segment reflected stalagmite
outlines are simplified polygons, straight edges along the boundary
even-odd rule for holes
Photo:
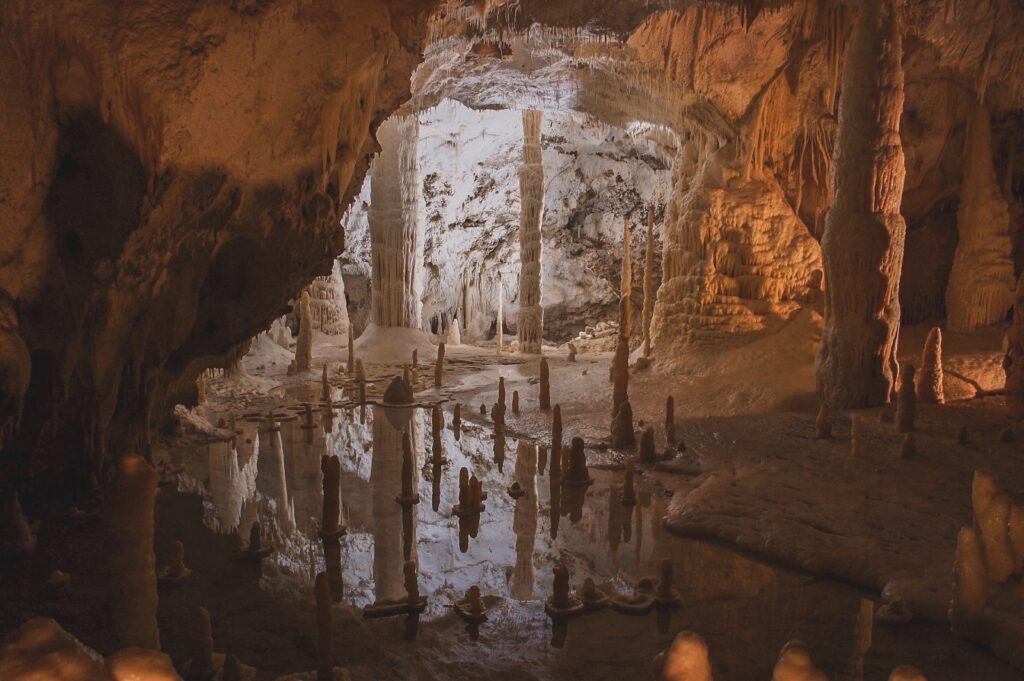
[[[155,524],[155,506],[158,476],[155,470],[139,456],[125,456],[120,461],[106,499],[106,549],[111,617],[117,644],[121,647],[134,646],[160,650],[160,637],[157,625],[157,573],[153,548]]]
[[[560,478],[562,465],[561,460],[562,438],[562,422],[560,405],[556,404],[553,409],[552,418],[551,440],[550,469],[549,475],[553,478]]]
[[[546,359],[542,357],[540,361],[540,379],[539,406],[541,410],[547,410],[551,408],[550,395],[550,376],[548,363]]]
[[[922,353],[921,368],[916,380],[916,398],[918,402],[925,404],[940,404],[944,403],[942,356],[942,333],[940,327],[933,327],[929,333]]]
[[[624,482],[622,492],[621,502],[623,505],[630,506],[636,505],[637,501],[634,485],[635,466],[632,460],[627,461],[624,476]]]
[[[665,429],[667,442],[672,446],[676,443],[675,423],[674,414],[674,397],[670,395],[666,397],[665,416]]]
[[[322,486],[323,500],[322,505],[321,538],[333,601],[338,603],[342,600],[344,589],[342,573],[340,538],[345,532],[340,523],[340,462],[337,457],[325,455],[321,457]]]
[[[845,48],[832,177],[832,202],[825,219],[822,252],[826,283],[825,327],[818,354],[817,381],[820,395],[832,408],[857,408],[884,404],[889,401],[897,373],[896,348],[900,317],[899,288],[906,230],[901,208],[905,172],[899,125],[904,103],[903,49],[900,22],[893,2],[867,2],[861,8]]]
[[[900,457],[907,460],[916,458],[917,454],[916,446],[913,433],[906,433],[901,446]]]
[[[317,638],[317,681],[334,681],[333,633],[332,597],[328,577],[325,573],[321,572],[316,575],[314,589],[316,608]]]
[[[901,378],[901,384],[897,396],[897,408],[896,421],[898,432],[907,433],[914,431],[916,418],[916,404],[915,369],[913,365],[908,364],[903,367]]]
[[[827,404],[823,402],[820,406],[816,419],[815,426],[815,439],[827,439],[831,437],[832,433],[832,416],[831,411]]]
[[[453,411],[452,428],[455,439],[458,443],[461,439],[462,422],[461,417],[461,404],[457,402],[454,406]]]
[[[515,467],[515,481],[525,493],[515,499],[515,508],[513,516],[513,529],[516,539],[516,561],[512,576],[511,595],[518,600],[529,600],[533,597],[534,579],[533,553],[535,548],[538,520],[538,503],[536,485],[537,463],[537,447],[521,441],[518,445]]]
[[[445,460],[442,442],[442,433],[444,426],[444,420],[443,413],[440,406],[436,405],[431,409],[432,443],[431,455],[433,463],[440,463]]]
[[[655,447],[654,430],[652,426],[647,426],[643,431],[640,439],[639,456],[639,461],[643,463],[651,463],[657,461],[658,457]]]

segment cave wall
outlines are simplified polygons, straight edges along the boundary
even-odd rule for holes
[[[635,135],[573,112],[545,112],[541,141],[545,178],[545,200],[542,233],[542,297],[545,338],[563,341],[591,323],[616,317],[622,252],[622,227],[625,220],[634,231],[633,260],[642,263],[646,212],[653,207],[659,226],[671,184],[671,161],[675,152],[672,135],[651,136],[639,131]],[[450,100],[420,114],[420,162],[426,208],[424,241],[423,328],[428,331],[444,330],[454,314],[459,316],[464,338],[490,338],[496,315],[498,278],[503,282],[505,328],[514,330],[518,298],[519,255],[517,238],[520,198],[516,169],[522,154],[521,113],[512,110],[476,111]],[[368,182],[343,219],[349,247],[342,256],[348,281],[369,276],[369,246],[367,219],[370,202]],[[637,314],[642,300],[641,277],[634,277]],[[349,286],[350,299],[357,287]]]
[[[188,398],[194,376],[279,315],[289,299],[317,274],[327,274],[345,239],[337,218],[360,185],[375,144],[370,131],[405,99],[432,3],[361,0],[339,4],[325,0],[213,3],[173,0],[127,5],[109,0],[44,3],[16,0],[0,6],[0,78],[6,123],[0,129],[0,287],[4,310],[3,346],[13,348],[0,357],[0,417],[6,426],[1,444],[6,473],[34,468],[68,464],[80,473],[103,469],[110,456],[146,449],[151,414],[172,399]]]

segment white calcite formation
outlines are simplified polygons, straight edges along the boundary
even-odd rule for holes
[[[417,153],[419,122],[415,116],[397,116],[386,120],[377,131],[381,151],[371,168],[369,226],[371,250],[372,323],[382,327],[419,328],[421,311],[419,292],[420,266],[423,255],[421,220],[421,189],[419,185],[419,164]]]
[[[544,174],[540,142],[542,113],[536,110],[527,110],[522,113],[523,137],[523,162],[519,169],[520,201],[519,239],[520,251],[519,294],[517,316],[517,333],[520,353],[540,354],[543,330],[543,308],[541,304],[541,230],[544,204]]]
[[[310,307],[312,315],[313,328],[325,334],[335,336],[347,336],[350,321],[348,314],[344,284],[339,263],[335,261],[330,275],[315,278],[308,288],[310,295]]]
[[[1015,279],[1013,262],[1011,258],[1010,217],[1007,203],[998,185],[993,165],[990,117],[986,107],[979,103],[974,106],[968,125],[964,152],[965,164],[957,218],[958,242],[946,294],[947,327],[953,331],[970,331],[1002,320],[1013,303]]]
[[[906,225],[900,212],[905,172],[900,135],[900,121],[904,100],[903,50],[900,23],[891,2],[867,2],[859,14],[845,49],[833,172],[833,202],[826,217],[822,246],[826,291],[825,326],[818,357],[817,383],[824,400],[834,407],[853,408],[883,404],[889,400],[897,376],[896,352],[900,315],[898,292],[903,259]]]

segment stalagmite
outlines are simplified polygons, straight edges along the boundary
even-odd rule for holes
[[[419,123],[416,116],[392,116],[384,121],[376,132],[382,150],[371,166],[371,200],[368,218],[371,243],[371,281],[372,295],[371,322],[378,327],[399,327],[419,330],[421,326],[420,269],[423,258],[423,246],[421,213],[422,193],[418,160]]]
[[[971,331],[1003,320],[1014,299],[1014,272],[1008,205],[998,185],[993,164],[993,153],[989,112],[983,103],[974,104],[967,128],[964,153],[964,167],[957,221],[958,241],[946,292],[947,325],[950,331]]]
[[[331,397],[331,388],[329,380],[329,368],[327,363],[325,363],[322,369],[321,386],[321,401],[325,403],[330,403]]]
[[[121,458],[106,500],[106,549],[111,615],[117,647],[134,646],[156,650],[160,650],[160,639],[157,624],[157,573],[153,548],[155,524],[155,503],[157,491],[158,473],[140,456],[129,455]]]
[[[205,371],[198,375],[195,382],[196,388],[196,401],[197,405],[202,406],[206,405],[207,401],[207,395],[205,377]]]
[[[503,328],[504,324],[503,311],[503,300],[504,296],[503,287],[503,282],[500,272],[498,276],[496,314],[496,327],[495,344],[496,354],[500,355],[503,350]]]
[[[549,366],[546,358],[542,357],[540,361],[540,381],[539,404],[540,410],[547,410],[551,408],[550,399],[550,379]]]
[[[790,641],[783,647],[773,671],[772,681],[828,681],[828,677],[814,664],[809,650],[802,641]]]
[[[628,400],[628,384],[629,380],[628,369],[628,360],[629,354],[628,341],[625,336],[620,335],[618,339],[612,366],[613,389],[612,398],[612,420],[613,426],[622,404]]]
[[[461,345],[461,332],[458,317],[452,319],[446,338],[446,341],[448,345],[456,346]]]
[[[1007,581],[1016,570],[1016,558],[1010,541],[1008,524],[1010,519],[1011,501],[1005,493],[998,491],[983,510],[976,509],[976,524],[980,532],[989,580],[994,583],[1001,584]]]
[[[928,681],[923,673],[915,667],[907,665],[901,665],[893,669],[887,681]]]
[[[649,359],[651,351],[651,323],[653,315],[655,298],[654,283],[654,244],[653,227],[654,217],[653,208],[649,208],[648,212],[644,274],[643,279],[643,292],[642,323],[643,343],[642,356]]]
[[[517,416],[520,412],[519,395],[517,390],[514,389],[512,399],[512,413]]]
[[[550,477],[561,477],[562,422],[560,405],[556,404],[553,409],[552,417],[551,440],[550,469]]]
[[[517,322],[518,352],[530,354],[540,354],[543,329],[543,309],[541,305],[541,229],[544,199],[544,179],[540,140],[542,112],[530,109],[522,112],[523,136],[523,162],[519,169],[520,198],[520,218],[519,227],[520,259],[519,292]]]
[[[445,343],[439,343],[437,347],[437,354],[434,371],[434,387],[439,388],[442,386],[443,380],[446,349]]]
[[[503,412],[507,405],[506,398],[506,392],[505,381],[504,377],[500,376],[499,377],[497,393],[497,404],[502,408]]]
[[[1005,374],[1005,390],[1007,407],[1011,416],[1024,418],[1024,273],[1023,271],[1017,285],[1013,313],[1013,320],[1006,334],[1007,351],[1003,361],[1003,367]]]
[[[972,527],[962,527],[959,532],[954,565],[953,588],[953,595],[949,615],[954,633],[969,630],[983,618],[987,600],[987,571],[977,531]]]
[[[339,261],[335,260],[330,275],[316,277],[307,289],[310,295],[313,328],[319,330],[326,335],[337,336],[345,335],[349,332],[350,322],[348,314],[344,284]]]
[[[632,317],[632,240],[629,220],[623,220],[623,255],[621,271],[620,288],[620,310],[620,335],[630,339],[633,330]]]
[[[310,308],[310,299],[307,291],[303,291],[300,301],[299,310],[300,318],[298,338],[296,344],[295,356],[291,368],[293,372],[302,372],[310,369],[312,365],[312,343],[313,339],[312,316]]]
[[[679,601],[680,595],[678,591],[673,587],[674,575],[674,566],[672,560],[668,558],[663,558],[660,564],[658,584],[655,597],[658,602],[663,605],[673,604]]]
[[[411,367],[414,369],[418,369],[418,349],[412,349]]]
[[[210,614],[206,608],[197,607],[192,634],[192,649],[188,677],[197,679],[212,677],[214,672],[212,628]]]
[[[585,452],[585,444],[582,438],[578,437],[574,437],[571,441],[568,464],[565,475],[565,482],[578,483],[588,483],[592,482],[590,477],[587,465],[587,460]]]
[[[409,431],[402,431],[402,457],[401,480],[401,494],[395,499],[401,506],[407,506],[414,505],[419,503],[419,495],[415,489],[414,475],[415,467],[415,461]]]
[[[826,287],[825,326],[818,356],[817,379],[819,393],[832,408],[857,408],[888,403],[897,372],[896,351],[900,312],[898,293],[907,227],[900,213],[905,171],[899,128],[904,99],[903,50],[898,18],[892,0],[865,2],[845,48],[832,180],[833,202],[826,216],[822,248]]]
[[[461,440],[461,403],[456,403],[453,410],[452,428],[456,442]]]
[[[832,424],[831,411],[826,403],[823,402],[820,406],[815,425],[815,439],[827,439],[831,437],[832,429]]]
[[[321,459],[322,485],[323,494],[321,530],[322,535],[329,535],[338,534],[340,527],[340,460],[335,456],[323,455]]]
[[[172,546],[171,558],[167,566],[161,570],[159,577],[161,582],[178,582],[187,578],[193,573],[185,564],[185,552],[184,545],[180,540],[176,540]]]
[[[940,327],[933,327],[929,333],[922,353],[921,368],[916,380],[916,401],[925,404],[940,404],[944,403],[942,356],[942,333]]]
[[[666,398],[665,415],[665,429],[667,442],[672,445],[676,444],[676,439],[674,415],[674,397],[670,395]]]
[[[714,681],[706,642],[699,634],[689,631],[683,631],[677,634],[670,648],[657,656],[652,664],[653,677],[658,681]]]
[[[652,463],[656,461],[658,457],[655,448],[654,432],[653,427],[647,426],[643,431],[640,439],[639,460],[642,463]]]
[[[635,443],[636,439],[633,421],[633,414],[630,402],[627,400],[622,402],[618,412],[612,422],[611,433],[611,445],[614,447],[626,447]]]
[[[333,636],[332,602],[331,593],[328,577],[323,571],[316,575],[314,587],[316,606],[317,638],[317,681],[334,681]]]
[[[915,430],[916,413],[915,367],[908,363],[903,368],[900,387],[897,396],[897,412],[896,419],[898,432],[906,434]]]

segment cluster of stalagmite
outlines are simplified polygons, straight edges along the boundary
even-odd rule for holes
[[[1024,507],[1014,503],[1008,495],[1000,489],[991,475],[975,471],[972,487],[973,526],[960,529],[954,565],[953,596],[950,608],[950,619],[954,632],[970,635],[980,633],[979,626],[985,617],[985,611],[991,595],[1012,578],[1024,574]]]
[[[310,295],[310,309],[312,316],[313,327],[325,334],[335,336],[345,336],[349,330],[349,320],[344,283],[341,273],[340,265],[336,259],[330,275],[316,277],[307,289]]]
[[[523,136],[523,162],[519,170],[520,196],[520,225],[519,229],[520,257],[519,294],[517,320],[518,351],[522,353],[537,354],[541,352],[543,325],[543,309],[541,305],[541,227],[543,216],[544,190],[544,179],[540,140],[542,112],[530,109],[522,112]]]
[[[898,19],[892,2],[868,2],[863,5],[845,49],[833,172],[833,201],[826,217],[822,248],[826,285],[825,327],[818,357],[817,382],[822,398],[834,408],[855,408],[883,404],[889,400],[897,373],[896,350],[900,311],[898,294],[907,225],[900,213],[905,171],[899,128],[904,98],[903,51]]]
[[[1024,417],[1024,274],[1023,272],[1017,285],[1013,314],[1013,322],[1007,333],[1007,352],[1003,361],[1003,366],[1006,376],[1005,385],[1006,401],[1011,415]]]
[[[946,292],[947,326],[952,331],[971,331],[1002,320],[1013,303],[1014,265],[1011,258],[1010,217],[1007,203],[998,184],[993,164],[991,130],[989,112],[983,103],[975,103],[968,123],[964,152],[964,170],[957,221],[958,242]]]
[[[418,294],[423,245],[420,215],[421,192],[417,153],[419,125],[416,116],[396,116],[383,122],[376,133],[382,149],[371,169],[371,204],[368,217],[371,242],[371,274],[372,302],[371,321],[379,327],[421,328],[421,302]]]

